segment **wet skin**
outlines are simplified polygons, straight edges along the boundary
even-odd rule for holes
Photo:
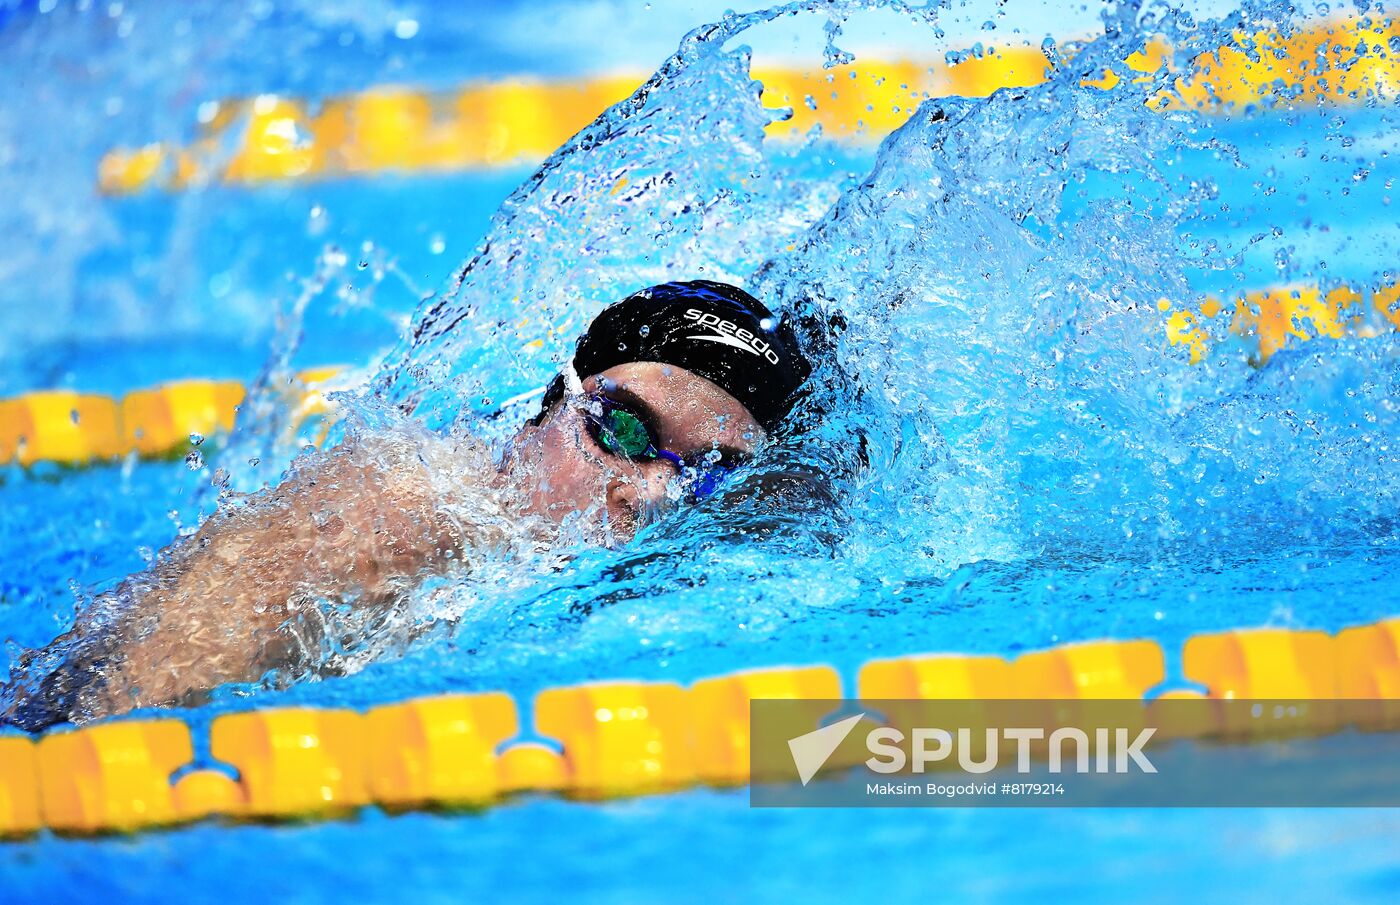
[[[627,540],[647,517],[668,508],[667,486],[677,475],[677,466],[665,460],[631,461],[604,450],[592,437],[583,414],[566,400],[557,404],[542,424],[527,427],[517,436],[505,474],[509,482],[528,489],[528,510],[558,523],[574,512],[591,513],[604,520],[606,539],[614,542]],[[767,435],[742,403],[710,381],[676,366],[645,362],[620,365],[583,380],[584,393],[600,393],[626,406],[644,419],[660,447],[678,454],[689,464],[696,465],[717,452],[721,463],[735,464],[751,454]]]
[[[309,457],[292,469],[281,484],[257,495],[252,506],[215,513],[193,537],[172,545],[153,568],[132,576],[100,599],[116,606],[106,625],[87,616],[38,655],[63,658],[58,670],[10,700],[0,694],[0,719],[34,729],[76,717],[90,719],[146,706],[201,702],[209,690],[228,682],[255,682],[273,669],[315,668],[321,624],[317,599],[340,599],[370,614],[390,608],[424,576],[460,570],[464,552],[476,544],[498,549],[509,545],[502,524],[462,522],[438,496],[431,476],[414,450],[364,438]],[[668,508],[667,486],[677,475],[676,466],[664,460],[632,461],[604,450],[594,439],[578,406],[567,400],[518,434],[500,472],[471,472],[509,492],[499,497],[518,500],[500,514],[556,524],[579,512],[603,543],[625,542],[647,518]],[[730,464],[748,456],[766,436],[745,407],[715,384],[681,368],[646,362],[618,366],[584,380],[584,393],[600,393],[628,407],[645,421],[657,444],[695,466],[709,453]]]

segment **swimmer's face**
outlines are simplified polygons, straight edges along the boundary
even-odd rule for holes
[[[559,523],[575,512],[593,514],[613,539],[627,540],[644,520],[668,508],[667,484],[678,476],[677,466],[663,459],[631,460],[603,449],[593,435],[582,412],[566,401],[556,404],[542,423],[525,427],[517,437],[509,469],[511,479],[528,492],[528,509]],[[586,393],[606,396],[638,415],[649,428],[657,447],[677,453],[690,465],[717,451],[721,464],[735,464],[750,456],[766,435],[743,404],[710,381],[676,366],[644,362],[616,366],[582,381]]]

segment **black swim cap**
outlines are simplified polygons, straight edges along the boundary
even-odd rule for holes
[[[711,280],[665,283],[638,292],[602,310],[579,340],[572,364],[581,379],[625,363],[656,362],[681,367],[714,383],[741,402],[765,429],[771,432],[790,410],[795,392],[811,372],[811,365],[798,346],[793,330],[753,297],[737,287]],[[557,376],[542,401],[545,412],[564,394],[564,381]]]

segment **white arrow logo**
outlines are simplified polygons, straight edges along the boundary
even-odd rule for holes
[[[789,747],[802,784],[805,787],[813,776],[818,772],[865,714],[861,713],[789,740]]]

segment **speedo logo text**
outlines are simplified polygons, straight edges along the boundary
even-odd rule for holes
[[[773,365],[778,365],[780,361],[779,357],[771,348],[770,344],[756,336],[752,332],[714,314],[702,312],[694,308],[686,310],[685,317],[698,325],[715,332],[690,335],[685,338],[689,339],[716,342],[746,351],[764,358]]]

